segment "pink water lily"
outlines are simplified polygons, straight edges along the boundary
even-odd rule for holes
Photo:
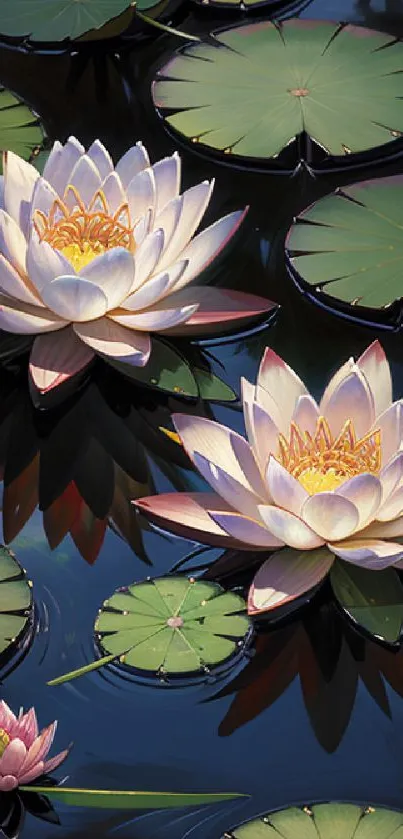
[[[146,364],[151,352],[150,332],[162,332],[174,335],[224,331],[236,322],[272,309],[275,305],[262,298],[238,292],[188,285],[219,253],[241,224],[245,211],[231,212],[194,237],[211,197],[214,183],[205,181],[180,194],[181,161],[177,153],[152,165],[141,141],[127,151],[114,168],[110,155],[98,139],[87,150],[72,136],[64,145],[55,142],[41,177],[35,168],[11,152],[5,154],[0,204],[0,328],[9,332],[36,335],[31,354],[30,372],[33,383],[40,392],[46,392],[85,368],[97,353],[140,367]]]
[[[258,573],[250,591],[249,606],[250,612],[265,611],[297,597],[320,581],[330,569],[335,556],[368,569],[379,570],[391,565],[403,568],[403,545],[399,540],[403,535],[403,399],[393,403],[390,369],[382,347],[376,340],[356,361],[350,359],[335,373],[318,404],[297,375],[272,349],[266,349],[260,366],[256,386],[242,380],[242,398],[248,441],[228,428],[203,418],[178,414],[173,419],[178,434],[191,460],[213,489],[213,493],[175,493],[140,499],[136,504],[152,520],[180,534],[211,544],[255,551],[287,547],[295,549],[278,552],[267,560]]]
[[[17,718],[3,699],[0,703],[0,792],[9,792],[21,785],[28,784],[44,774],[50,773],[64,761],[68,754],[68,750],[64,750],[51,759],[46,760],[54,739],[57,725],[56,721],[39,733],[35,711],[32,707],[25,715],[22,709]]]

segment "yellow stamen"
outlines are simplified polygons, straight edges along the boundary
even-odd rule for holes
[[[9,744],[11,739],[8,733],[2,728],[0,728],[0,758],[2,757],[6,749]]]
[[[352,420],[347,420],[337,438],[332,435],[328,423],[324,417],[319,417],[314,434],[302,431],[296,423],[291,423],[289,441],[283,435],[279,435],[279,460],[289,473],[296,477],[309,494],[333,490],[350,478],[363,473],[378,474],[381,467],[381,431],[376,430],[357,440]]]

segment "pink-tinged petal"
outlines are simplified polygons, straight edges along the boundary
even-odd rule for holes
[[[70,180],[72,172],[79,159],[86,153],[83,145],[74,137],[70,137],[63,146],[56,141],[52,151],[44,168],[43,177],[48,181],[58,194],[62,197],[65,189]]]
[[[29,749],[20,770],[21,776],[32,769],[41,761],[45,759],[52,745],[57,727],[57,721],[55,721],[41,732]]]
[[[403,487],[400,487],[392,493],[387,500],[378,511],[376,517],[380,521],[389,521],[400,517],[403,513]]]
[[[126,188],[126,194],[129,207],[131,222],[134,225],[136,221],[145,216],[148,210],[152,209],[152,216],[154,216],[154,211],[156,200],[156,193],[154,176],[151,167],[141,172],[133,178]]]
[[[156,190],[156,215],[174,198],[179,194],[181,174],[181,159],[176,151],[172,156],[163,159],[154,164],[152,168],[155,180]]]
[[[122,304],[133,286],[135,267],[133,255],[126,249],[122,247],[117,247],[107,251],[95,258],[86,266],[80,271],[79,276],[89,281],[102,290],[107,300],[107,306],[108,310],[112,309]]]
[[[12,217],[5,212],[4,210],[0,209],[0,252],[15,269],[23,275],[26,269],[26,253],[27,247],[26,240],[20,229]]]
[[[265,487],[258,467],[251,448],[245,439],[228,428],[205,418],[183,414],[173,414],[172,419],[177,432],[189,457],[193,461],[195,452],[202,455],[212,463],[222,469],[237,481],[245,488],[263,498],[265,497]]]
[[[154,222],[154,227],[162,230],[164,234],[164,248],[156,267],[159,272],[166,263],[165,256],[165,252],[169,247],[171,241],[178,227],[180,218],[182,213],[183,201],[183,196],[178,196],[167,204]]]
[[[30,211],[32,196],[35,184],[39,176],[38,171],[32,166],[11,151],[4,152],[4,207],[6,211],[15,221],[22,231],[25,237],[28,237],[29,231]]]
[[[52,206],[58,197],[57,193],[44,177],[40,176],[37,180],[33,191],[31,207],[31,223],[35,221],[35,213],[37,210],[48,216]]]
[[[260,505],[259,511],[262,518],[269,530],[286,545],[301,550],[309,550],[318,547],[324,544],[324,539],[320,538],[306,523],[292,513],[277,507],[269,505]]]
[[[159,304],[151,309],[132,314],[123,312],[123,310],[119,310],[120,314],[110,313],[110,317],[116,322],[131,329],[149,332],[153,331],[158,332],[166,330],[184,322],[189,319],[196,310],[198,306],[186,306],[179,308],[168,308],[165,299],[162,304]]]
[[[87,154],[95,165],[102,180],[105,179],[109,173],[113,171],[113,164],[111,156],[105,147],[98,138],[89,147]]]
[[[44,774],[50,774],[63,763],[70,753],[70,748],[62,751],[54,757],[44,763]]]
[[[39,306],[43,305],[39,295],[30,282],[28,278],[16,271],[10,263],[0,253],[0,292],[10,297],[28,304]]]
[[[0,704],[0,727],[7,731],[12,731],[17,721],[16,717],[5,701],[1,699]]]
[[[260,366],[257,381],[257,385],[270,394],[275,400],[279,408],[281,419],[281,423],[280,430],[289,433],[289,425],[297,403],[299,399],[302,395],[308,395],[308,392],[303,382],[291,368],[270,348],[266,348]]]
[[[352,502],[358,511],[359,515],[359,519],[357,529],[361,529],[371,520],[375,517],[381,502],[382,494],[382,489],[380,480],[373,475],[366,473],[356,476],[345,482],[335,491],[335,495],[342,496]]]
[[[391,494],[399,485],[403,478],[403,452],[399,452],[380,470],[379,477],[382,488],[382,504],[386,502]]]
[[[76,204],[76,200],[74,194],[70,188],[71,187],[75,188],[85,206],[89,205],[95,193],[101,186],[101,179],[98,171],[95,165],[87,155],[82,155],[74,167],[64,193],[64,199],[67,206],[72,210]]]
[[[182,196],[180,216],[174,231],[165,250],[158,269],[162,270],[178,257],[191,239],[197,229],[210,201],[214,185],[214,179],[211,182],[205,181],[195,186],[184,192]],[[157,227],[161,226],[157,215],[155,223]]]
[[[253,450],[262,472],[263,472],[267,464],[270,454],[277,454],[278,448],[278,429],[272,418],[258,403],[254,401],[255,388],[246,379],[241,378],[242,399],[245,425],[248,439]]]
[[[346,498],[333,492],[321,492],[308,498],[302,509],[301,516],[308,526],[326,541],[333,541],[347,538],[357,528],[359,521],[359,511],[353,502]]]
[[[45,765],[43,760],[36,763],[30,770],[26,771],[19,777],[18,781],[20,785],[30,783],[43,775],[45,771]]]
[[[108,300],[101,288],[84,278],[75,276],[59,276],[42,289],[42,299],[49,308],[67,321],[84,322],[96,319],[105,314],[108,308]]]
[[[142,171],[150,166],[150,160],[146,149],[143,144],[139,141],[136,145],[130,148],[120,159],[115,168],[116,171],[119,176],[124,187],[126,187],[134,177]]]
[[[220,219],[212,225],[201,232],[188,244],[179,256],[181,260],[185,259],[189,261],[189,265],[178,284],[177,289],[181,288],[187,285],[191,280],[202,272],[221,252],[225,246],[235,234],[242,222],[249,208],[242,211],[236,211]]]
[[[356,366],[353,358],[351,357],[337,370],[330,380],[324,392],[319,405],[319,412],[322,416],[326,409],[328,403],[339,386],[350,374],[354,370]]]
[[[302,432],[307,432],[312,435],[315,433],[318,417],[319,419],[319,409],[317,403],[310,394],[304,394],[298,398],[291,420],[298,425]]]
[[[126,298],[122,304],[125,310],[133,312],[151,307],[160,300],[165,298],[182,274],[186,267],[187,262],[179,262],[168,270],[155,275],[147,280],[140,288]]]
[[[299,597],[320,583],[328,573],[333,563],[334,559],[330,553],[320,550],[297,552],[292,549],[285,548],[267,559],[256,574],[249,591],[248,600],[248,613],[252,615],[272,610],[286,604]]]
[[[169,303],[176,306],[194,303],[198,305],[194,315],[180,327],[172,329],[170,334],[184,335],[221,334],[231,330],[247,322],[252,318],[269,312],[276,308],[276,304],[264,298],[240,292],[209,287],[201,287],[191,286],[180,291],[173,291],[169,298]],[[182,283],[180,278],[176,287]]]
[[[39,733],[36,715],[34,708],[31,708],[27,713],[20,717],[17,724],[17,735],[25,744],[28,750],[38,735]]]
[[[368,385],[361,371],[357,368],[352,371],[338,386],[334,391],[323,410],[323,414],[328,422],[331,431],[335,436],[339,434],[347,420],[352,420],[357,438],[361,438],[367,434],[375,419],[373,398]]]
[[[399,400],[393,404],[380,416],[376,420],[374,424],[374,429],[379,429],[381,434],[381,444],[382,464],[386,465],[399,449],[403,438],[403,400]]]
[[[356,539],[352,540],[347,540],[335,543],[328,543],[329,549],[339,557],[348,562],[373,570],[381,570],[399,561],[403,556],[403,545],[385,541],[366,539]]]
[[[0,792],[10,792],[18,787],[18,781],[16,777],[11,775],[6,775],[8,776],[0,777]]]
[[[378,416],[390,406],[392,402],[392,382],[389,364],[384,351],[378,340],[376,340],[367,348],[357,361],[357,365],[365,377],[367,381],[373,396],[375,409],[375,416]]]
[[[0,208],[4,210],[4,176],[0,174]]]
[[[101,318],[81,325],[75,324],[74,329],[79,338],[96,352],[120,361],[136,366],[144,366],[148,361],[151,350],[151,342],[148,334],[129,330],[113,322],[108,318]]]
[[[211,511],[210,515],[215,522],[232,538],[243,543],[251,549],[261,548],[265,549],[277,547],[281,547],[284,543],[273,535],[268,529],[257,521],[244,515],[233,512],[221,512]]]
[[[58,276],[75,273],[71,263],[64,257],[62,253],[54,249],[46,242],[41,242],[37,233],[33,229],[28,248],[26,261],[28,277],[40,294],[45,287],[54,279]]]
[[[215,464],[211,463],[208,459],[196,452],[193,455],[193,461],[196,467],[204,478],[210,485],[213,490],[221,497],[236,511],[240,512],[245,516],[259,520],[260,518],[258,507],[262,500],[261,496],[258,495],[244,487],[240,482],[236,480],[223,469]]]
[[[273,395],[260,386],[256,384],[255,395],[256,403],[270,416],[278,429],[284,428],[284,430],[287,436],[289,435],[289,427],[285,430],[282,413],[279,406],[277,394],[275,399]]]
[[[115,171],[111,171],[102,183],[101,189],[106,199],[110,214],[115,214],[118,210],[126,201],[126,195],[119,177]]]
[[[281,507],[300,517],[302,506],[309,496],[307,492],[298,480],[291,475],[273,456],[270,456],[266,473],[266,479],[270,495],[275,505]]]
[[[164,243],[164,234],[161,229],[157,229],[148,234],[141,245],[135,253],[135,279],[131,291],[134,292],[139,289],[148,278],[154,271],[163,249]]]
[[[367,526],[364,530],[360,531],[357,537],[361,539],[398,539],[403,536],[403,516],[402,516],[393,520],[385,522],[381,522],[376,520]]]
[[[57,315],[42,307],[40,308],[21,303],[17,308],[12,300],[8,298],[0,296],[0,329],[10,332],[15,332],[19,334],[32,334],[55,331],[62,328],[66,325],[66,321]]]
[[[233,539],[213,521],[209,512],[231,512],[229,506],[217,495],[213,493],[192,493],[177,492],[145,497],[132,502],[145,516],[155,524],[177,535],[219,547],[235,547],[245,549],[245,544]]]
[[[38,336],[35,340],[31,352],[29,369],[31,378],[35,386],[41,393],[45,393],[58,386],[88,366],[94,356],[94,352],[80,340],[71,328],[68,327],[59,331],[56,335],[50,334]]]
[[[4,776],[9,775],[19,776],[20,770],[25,760],[27,754],[27,750],[23,740],[16,738],[9,743],[0,759],[0,775]]]

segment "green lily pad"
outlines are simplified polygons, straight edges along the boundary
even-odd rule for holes
[[[193,368],[193,374],[198,386],[199,392],[201,398],[210,401],[228,402],[235,401],[238,399],[237,395],[229,385],[228,385],[217,376],[207,371]]]
[[[32,584],[27,579],[25,573],[12,553],[5,546],[0,546],[0,655],[10,652],[16,644],[23,636],[29,625],[33,605],[32,596]]]
[[[303,807],[290,807],[284,810],[271,813],[246,823],[225,834],[230,839],[328,839],[393,839],[400,839],[403,835],[403,813],[398,812],[379,807],[369,807],[340,803],[324,803]]]
[[[105,361],[121,373],[141,384],[180,396],[190,397],[197,399],[199,391],[195,378],[189,365],[183,357],[170,346],[158,340],[153,339],[150,359],[144,367],[137,367],[121,362],[112,361],[109,357]]]
[[[106,23],[117,17],[130,6],[130,0],[11,0],[0,0],[0,30],[2,34],[13,37],[28,36],[32,41],[55,42],[70,39],[74,40],[90,30],[99,29]]]
[[[307,285],[341,302],[376,309],[388,307],[403,296],[403,223],[401,209],[403,198],[403,176],[396,176],[353,184],[321,199],[299,215],[288,234],[286,245],[292,267]]]
[[[330,155],[341,157],[384,146],[403,132],[403,103],[400,73],[403,69],[403,44],[386,34],[350,25],[342,27],[336,22],[292,19],[283,23],[261,22],[215,32],[209,42],[184,46],[161,70],[153,86],[153,98],[156,109],[169,110],[166,123],[186,138],[212,150],[245,158],[268,159],[277,157],[286,146],[303,132]]]
[[[64,786],[54,787],[21,786],[19,790],[44,795],[49,798],[70,806],[128,810],[137,809],[160,809],[212,804],[243,797],[240,793],[178,793],[162,792],[101,790],[68,788]]]
[[[345,562],[336,561],[333,565],[330,572],[330,578],[333,591],[339,603],[351,620],[379,639],[391,643],[396,643],[400,638],[403,621],[403,586],[397,573],[392,567],[379,571],[373,571]]]
[[[27,105],[23,104],[17,97],[8,90],[0,86],[0,151],[11,150],[28,161],[35,149],[43,143],[44,135],[37,118]]]

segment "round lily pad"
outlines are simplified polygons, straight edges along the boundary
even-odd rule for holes
[[[130,0],[11,0],[0,0],[0,30],[3,35],[14,37],[28,36],[32,41],[47,42],[54,42],[70,39],[74,40],[89,31],[99,29],[105,24],[121,15],[131,5]]]
[[[270,813],[248,822],[226,833],[227,839],[279,839],[283,837],[287,839],[373,839],[391,839],[400,836],[403,826],[403,813],[379,807],[357,805],[331,802],[302,807],[290,807],[284,810]]]
[[[389,319],[392,323],[396,317],[400,317],[401,305],[395,305],[403,296],[403,229],[401,208],[403,200],[403,175],[357,183],[343,188],[317,201],[298,216],[288,234],[286,244],[291,272],[298,283],[313,296],[331,306],[346,307],[353,317],[371,320],[375,317]]]
[[[389,35],[355,26],[326,21],[292,19],[282,23],[260,22],[214,32],[208,42],[188,45],[178,51],[160,71],[153,85],[153,97],[156,108],[164,112],[166,124],[185,138],[200,145],[200,150],[236,156],[239,162],[257,163],[277,159],[286,146],[299,137],[310,137],[316,149],[338,161],[357,163],[356,156],[373,149],[395,151],[395,140],[403,131],[403,102],[401,80],[403,65],[403,44]]]
[[[240,596],[223,590],[218,584],[181,576],[168,576],[134,584],[115,592],[112,597],[105,601],[95,624],[95,629],[102,652],[120,658],[121,663],[142,671],[171,675],[179,675],[195,673],[218,666],[231,657],[242,644],[249,629],[249,622],[245,612],[245,602]]]
[[[44,135],[37,118],[28,106],[24,104],[10,91],[0,86],[0,151],[9,150],[28,160],[35,151],[43,142]]]
[[[0,661],[5,656],[12,653],[23,640],[30,626],[33,608],[32,585],[11,551],[0,545]]]

